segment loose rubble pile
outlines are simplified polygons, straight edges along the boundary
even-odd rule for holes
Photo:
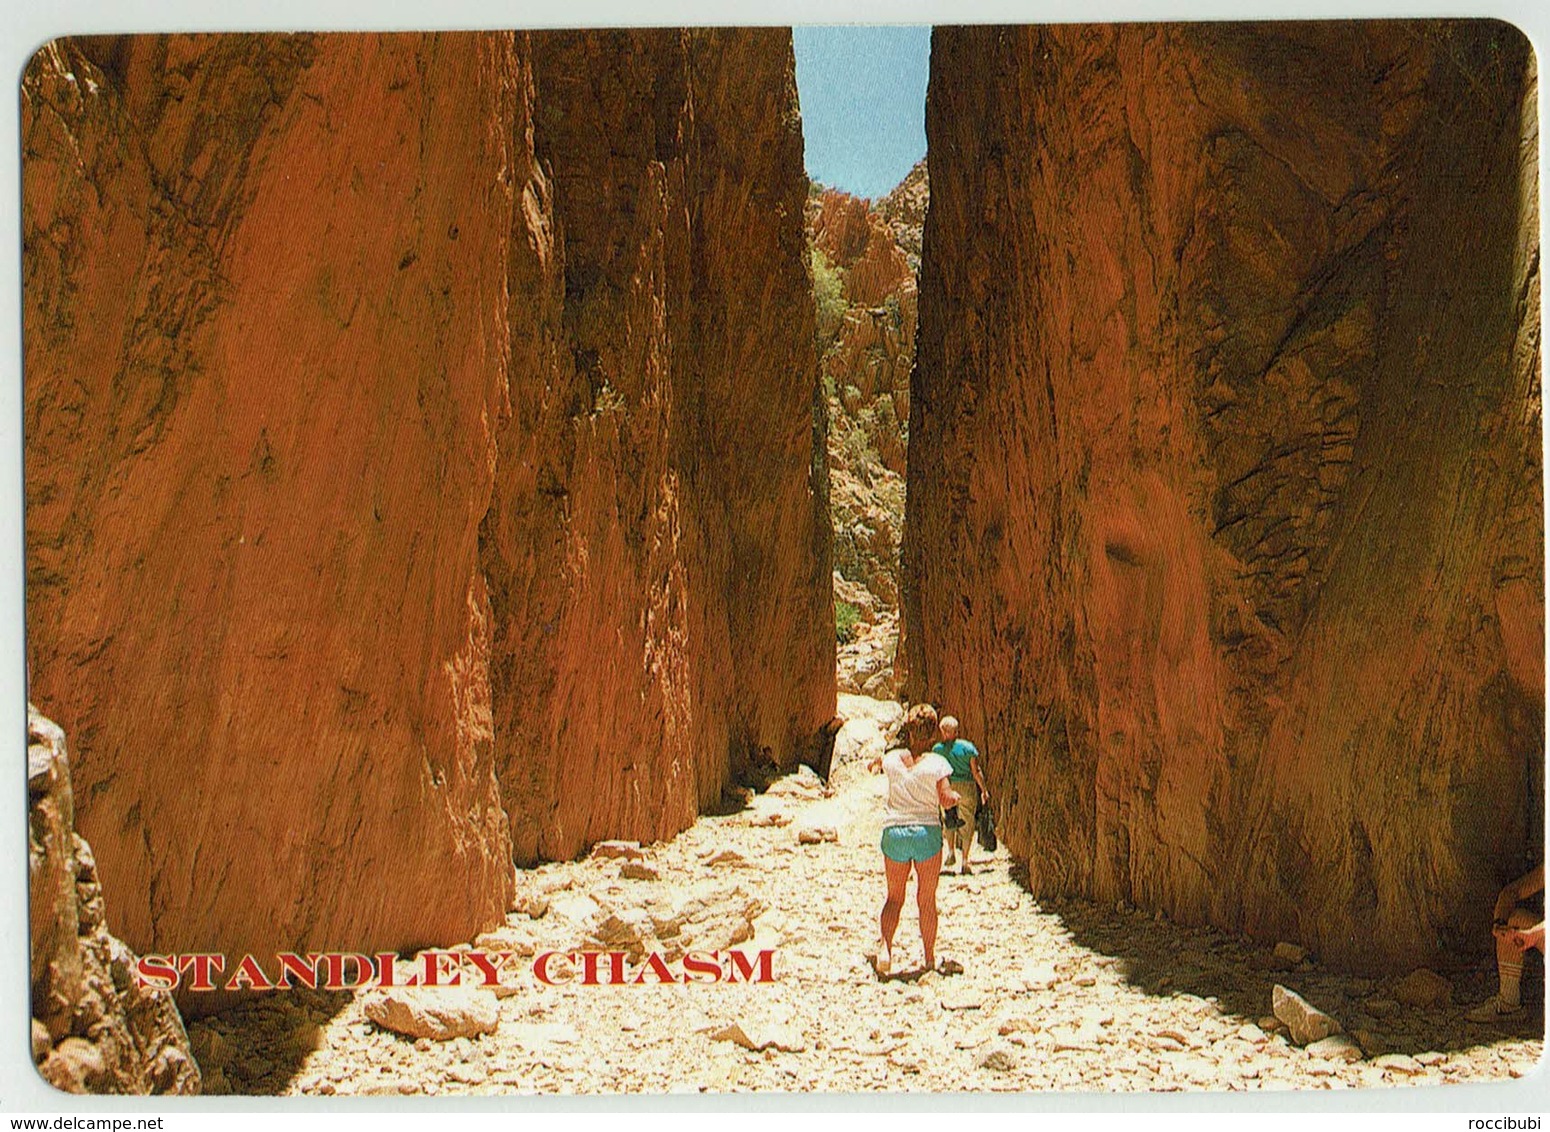
[[[133,975],[136,956],[109,931],[102,888],[90,845],[74,830],[74,798],[66,740],[61,728],[28,706],[29,912],[31,931],[31,1050],[42,1077],[58,1089],[74,1093],[198,1093],[201,1082],[179,1014],[169,993],[138,987]]]
[[[843,696],[831,790],[806,770],[777,781],[738,813],[704,819],[675,839],[661,844],[603,843],[583,860],[520,872],[516,902],[506,926],[469,945],[518,955],[501,995],[466,989],[466,999],[408,991],[270,998],[193,1025],[192,1036],[210,1089],[268,1093],[409,1094],[791,1090],[1231,1090],[1389,1086],[1503,1079],[1530,1071],[1542,1052],[1542,1011],[1498,1028],[1468,1024],[1463,1009],[1491,989],[1484,969],[1367,980],[1333,974],[1293,940],[1269,948],[1212,930],[1182,927],[1137,910],[1033,899],[1003,854],[975,856],[975,875],[942,878],[940,954],[962,965],[962,974],[922,973],[913,901],[908,901],[897,941],[898,975],[879,981],[866,962],[882,893],[877,839],[882,813],[882,780],[864,770],[899,711],[898,705]],[[773,981],[678,985],[542,985],[533,975],[533,957],[548,951],[611,950],[678,961],[687,952],[773,949]]]
[[[853,627],[850,640],[838,646],[837,657],[838,686],[841,692],[885,699],[895,695],[898,687],[894,671],[898,639],[898,616],[895,610],[880,610],[868,616],[868,611],[863,608],[863,616]],[[836,573],[835,593],[842,594],[842,581]]]

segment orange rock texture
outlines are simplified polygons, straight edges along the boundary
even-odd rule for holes
[[[1180,919],[1306,943],[1331,962],[1370,967],[1421,961],[1456,946],[1478,950],[1496,886],[1522,869],[1542,838],[1543,570],[1535,80],[1527,41],[1502,23],[1379,23],[937,29],[928,98],[931,204],[924,235],[920,341],[911,408],[904,631],[912,693],[957,714],[988,756],[1004,834],[1038,891],[1130,900]]]
[[[882,201],[876,209],[867,200],[828,188],[809,204],[808,229],[813,245],[840,272],[846,309],[836,337],[821,363],[851,415],[885,394],[901,422],[908,418],[910,369],[913,361],[917,320],[916,274],[882,213]],[[895,435],[879,449],[885,464],[903,475],[905,448],[902,436]]]
[[[668,30],[534,36],[533,156],[519,171],[520,214],[512,261],[513,293],[535,296],[536,318],[515,327],[509,419],[501,432],[496,502],[486,523],[484,557],[496,618],[494,702],[500,776],[519,862],[568,856],[609,835],[657,838],[682,829],[728,785],[817,755],[818,730],[834,713],[835,687],[824,447],[802,222],[806,183],[788,31],[691,32]]]
[[[655,838],[680,828],[748,760],[792,764],[834,709],[828,547],[816,477],[811,305],[802,259],[800,130],[787,34],[668,32],[635,37],[466,35],[156,37],[56,41],[34,57],[23,87],[28,641],[31,698],[73,735],[78,825],[94,846],[117,929],[137,951],[409,948],[464,939],[502,919],[512,887],[513,828],[519,858],[573,853],[600,835]],[[556,135],[582,105],[595,132],[574,148]]]

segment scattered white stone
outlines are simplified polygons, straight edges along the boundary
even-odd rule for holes
[[[1287,1026],[1293,1041],[1298,1045],[1305,1046],[1341,1031],[1341,1027],[1335,1019],[1312,1005],[1299,995],[1278,983],[1272,989],[1272,1003],[1275,1016]]]
[[[999,1032],[996,1028],[989,1025],[981,1025],[967,1033],[955,1038],[954,1045],[956,1049],[964,1050],[976,1048],[991,1040]]]
[[[979,1067],[998,1073],[1010,1073],[1016,1070],[1016,1060],[1011,1050],[998,1046],[986,1052],[978,1061]]]
[[[1154,1048],[1166,1050],[1188,1050],[1196,1047],[1196,1043],[1192,1042],[1185,1034],[1176,1029],[1168,1028],[1154,1031],[1152,1035]]]
[[[591,920],[600,910],[600,905],[588,895],[576,893],[564,895],[549,902],[549,911],[554,915],[575,924],[584,924]]]
[[[899,702],[858,695],[841,693],[838,698],[839,714],[849,722],[853,722],[864,719],[872,722],[884,729],[894,724],[902,717],[903,709]]]
[[[1350,1063],[1362,1060],[1364,1055],[1358,1044],[1345,1034],[1335,1034],[1309,1043],[1305,1049],[1309,1055],[1328,1060],[1338,1060]]]
[[[1083,1027],[1076,1028],[1052,1028],[1049,1032],[1052,1048],[1057,1052],[1099,1052],[1098,1034]]]
[[[1392,1083],[1386,1078],[1383,1072],[1370,1064],[1365,1063],[1356,1065],[1355,1070],[1361,1087],[1372,1088],[1383,1087]]]
[[[1027,965],[1021,970],[1020,976],[1025,988],[1032,991],[1042,991],[1051,989],[1060,982],[1060,977],[1052,965],[1046,963]]]
[[[850,763],[865,762],[883,753],[886,743],[881,729],[873,719],[848,719],[836,735],[834,753],[834,766],[840,766]]]
[[[512,925],[508,925],[482,934],[475,939],[474,944],[475,948],[484,952],[510,952],[521,957],[530,957],[536,954],[537,949],[535,941],[522,929]]]
[[[654,936],[655,926],[648,912],[641,908],[620,908],[600,917],[595,932],[595,938],[604,945],[630,947],[640,945]]]
[[[743,1021],[739,1020],[716,1030],[711,1036],[714,1041],[729,1041],[755,1052],[770,1049],[791,1053],[803,1052],[807,1048],[804,1038],[786,1023],[773,1022]]]
[[[485,1067],[477,1063],[454,1063],[445,1070],[445,1081],[460,1084],[477,1085],[484,1084],[488,1079],[488,1072]]]
[[[520,1022],[511,1024],[504,1029],[502,1036],[531,1050],[541,1051],[550,1046],[575,1044],[582,1039],[575,1026],[564,1023]]]
[[[643,859],[645,855],[638,841],[610,840],[596,843],[591,852],[591,857],[605,859],[617,858],[621,859],[638,860]]]
[[[529,965],[512,958],[505,971],[519,974],[493,1037],[401,1038],[364,1018],[365,992],[340,1013],[314,1011],[323,1038],[294,1079],[255,1075],[244,1047],[225,1073],[200,1060],[214,1093],[261,1086],[321,1094],[392,1093],[406,1080],[426,1093],[583,1090],[664,1091],[682,1079],[697,1091],[806,1088],[825,1091],[883,1088],[1198,1089],[1393,1086],[1506,1077],[1532,1067],[1538,1043],[1529,1038],[1407,1056],[1423,1043],[1446,1043],[1459,1037],[1457,1011],[1429,1013],[1392,1001],[1393,977],[1374,984],[1336,978],[1304,989],[1313,1001],[1336,1009],[1355,1032],[1295,1049],[1282,1019],[1226,1016],[1208,999],[1181,993],[1153,996],[1127,982],[1128,961],[1091,954],[1049,910],[993,872],[964,885],[944,879],[946,943],[969,971],[956,979],[872,980],[860,956],[874,932],[880,884],[869,823],[882,814],[882,778],[836,762],[833,796],[777,802],[760,795],[741,814],[707,819],[642,855],[544,864],[518,873],[518,898],[508,924],[473,941],[484,951],[593,949],[599,930],[678,962],[687,951],[724,950],[730,940],[749,953],[785,936],[777,953],[783,983],[746,996],[722,994],[726,987],[578,995],[533,985]],[[1137,967],[1172,974],[1178,990],[1193,989],[1207,966],[1241,964],[1253,954],[1287,963],[1294,957],[1213,933],[1171,930],[1137,944]],[[1360,1005],[1378,993],[1372,1014],[1414,1019],[1397,1054],[1376,1037],[1384,1029]],[[702,861],[727,848],[760,866],[759,903],[746,870],[701,867]],[[899,968],[919,965],[918,937],[909,908],[900,931]],[[798,830],[837,826],[846,839],[829,850],[798,845]],[[202,1022],[188,1028],[201,1056],[223,1045]],[[625,879],[632,863],[656,868],[661,879],[648,885]],[[1008,915],[1018,922],[1015,940],[995,930]],[[1082,975],[1096,978],[1096,989],[1068,993]],[[629,1058],[600,1064],[608,1049],[628,1051]],[[780,1012],[798,998],[811,1017]],[[684,1073],[682,1035],[690,1042],[690,1069]],[[1148,911],[1127,924],[1150,928]],[[1350,1061],[1353,1042],[1368,1060]],[[491,987],[465,989],[491,999]]]
[[[942,1008],[949,1011],[979,1010],[983,1007],[983,995],[972,988],[960,988],[943,995],[939,1001]]]
[[[767,797],[785,797],[810,800],[822,797],[824,793],[824,784],[812,770],[804,765],[794,773],[787,775],[773,783],[766,792]]]
[[[1406,1075],[1417,1075],[1424,1072],[1424,1068],[1418,1060],[1403,1054],[1395,1053],[1388,1053],[1374,1059],[1374,1065],[1381,1069],[1388,1070]]]
[[[493,996],[460,987],[441,988],[390,988],[369,992],[361,1006],[366,1017],[385,1029],[411,1037],[441,1041],[496,1032],[499,1022],[499,1008]]]

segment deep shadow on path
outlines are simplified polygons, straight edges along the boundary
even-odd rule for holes
[[[1524,1018],[1494,1025],[1471,1024],[1464,1016],[1468,1010],[1495,990],[1494,965],[1458,965],[1436,971],[1453,985],[1452,1003],[1424,1008],[1396,1002],[1394,987],[1408,972],[1398,972],[1383,978],[1361,978],[1323,969],[1315,955],[1300,965],[1278,963],[1273,950],[1213,928],[1181,926],[1138,910],[1106,909],[1084,900],[1042,899],[1040,908],[1059,917],[1077,944],[1116,960],[1112,969],[1136,989],[1157,997],[1191,995],[1217,1003],[1221,1010],[1254,1024],[1272,1015],[1272,987],[1279,982],[1337,1019],[1348,1033],[1372,1037],[1378,1050],[1411,1055],[1469,1050],[1506,1037],[1544,1038],[1544,964],[1533,959],[1526,965],[1523,999],[1528,1008]],[[1009,871],[1014,882],[1027,889],[1027,871],[1016,863]]]

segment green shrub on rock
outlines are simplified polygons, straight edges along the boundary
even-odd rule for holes
[[[851,603],[843,601],[835,601],[835,612],[836,636],[838,643],[843,644],[849,643],[853,639],[855,627],[859,619],[859,608]]]

